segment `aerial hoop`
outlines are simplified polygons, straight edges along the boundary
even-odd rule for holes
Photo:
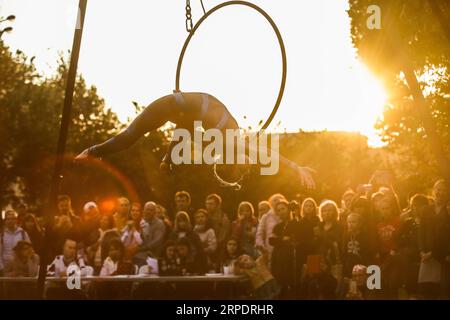
[[[179,57],[176,74],[176,81],[175,88],[177,92],[180,91],[180,82],[181,70],[185,54],[190,42],[196,31],[207,18],[217,11],[227,6],[238,5],[249,7],[257,11],[263,16],[265,17],[272,27],[277,37],[281,51],[282,61],[282,76],[280,88],[278,94],[277,100],[270,115],[261,128],[260,131],[267,129],[275,116],[281,103],[285,89],[287,74],[287,58],[285,46],[280,32],[277,26],[271,17],[263,9],[252,3],[245,1],[228,1],[218,5],[207,12],[200,19],[195,25],[189,34],[185,42]]]
[[[285,89],[287,74],[287,57],[284,42],[281,34],[277,26],[271,17],[260,7],[252,3],[245,1],[227,1],[213,8],[204,14],[191,30],[184,44],[179,57],[176,74],[175,92],[180,92],[180,82],[181,70],[185,54],[192,38],[197,30],[206,19],[214,13],[222,8],[234,5],[239,5],[249,7],[255,10],[265,17],[272,27],[277,37],[281,52],[282,60],[282,77],[277,99],[271,113],[268,118],[260,129],[258,135],[269,126],[276,114],[281,103]],[[227,187],[234,187],[237,192],[241,189],[241,183],[244,177],[244,174],[237,182],[227,182],[218,175],[216,168],[217,163],[214,163],[214,175],[221,185]]]

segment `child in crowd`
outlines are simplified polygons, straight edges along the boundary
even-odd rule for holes
[[[370,291],[367,286],[367,282],[368,276],[367,271],[367,267],[363,265],[355,265],[352,270],[352,278],[345,278],[343,282],[343,294],[341,294],[342,298],[348,300],[365,300],[374,299],[374,295]]]
[[[127,275],[131,275],[135,274],[135,268],[133,264],[124,260],[124,255],[125,249],[123,244],[119,239],[114,239],[110,241],[108,253],[109,252],[108,256],[105,260],[99,276],[106,276]]]
[[[235,263],[240,255],[242,255],[242,251],[240,247],[237,239],[231,237],[226,241],[220,257],[219,258],[219,270],[225,274],[234,274],[234,267]]]
[[[236,275],[246,275],[250,280],[252,288],[250,295],[253,298],[259,300],[268,300],[277,298],[281,291],[280,287],[271,273],[269,269],[268,260],[268,254],[266,250],[262,249],[262,254],[256,261],[248,255],[241,255],[236,262],[234,271]]]
[[[182,274],[181,266],[180,261],[177,257],[177,248],[175,242],[168,240],[163,249],[163,254],[158,260],[158,268],[160,276],[181,276]]]
[[[191,246],[189,242],[186,238],[182,238],[177,241],[176,245],[177,253],[178,264],[180,265],[181,271],[181,275],[204,275],[206,271],[206,260],[202,259],[198,256],[194,255],[191,250]]]
[[[342,249],[341,249],[343,264],[343,277],[350,277],[354,266],[358,264],[362,264],[366,265],[370,263],[373,257],[369,237],[366,233],[363,232],[361,220],[361,216],[356,213],[351,213],[347,218],[347,229],[344,235]]]
[[[304,294],[307,300],[333,300],[336,296],[336,292],[338,283],[336,278],[332,275],[331,270],[331,266],[323,256],[317,256],[319,264],[311,263],[305,265],[304,276],[302,280],[302,287],[305,292]]]

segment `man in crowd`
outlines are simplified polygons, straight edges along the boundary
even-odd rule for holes
[[[205,205],[211,225],[215,232],[217,240],[218,247],[221,248],[225,240],[230,236],[231,232],[231,223],[229,218],[226,213],[222,212],[222,200],[220,196],[216,194],[211,194],[206,197]]]
[[[30,242],[30,239],[27,233],[22,228],[18,226],[18,214],[13,210],[7,210],[5,214],[5,224],[3,229],[0,234],[0,273],[2,273],[5,266],[11,263],[14,258],[14,248],[19,241],[25,241]]]
[[[180,191],[175,194],[175,212],[172,218],[172,221],[177,213],[181,211],[187,212],[190,218],[192,222],[193,221],[194,215],[194,211],[195,211],[191,206],[191,198],[190,194],[186,191]]]
[[[67,269],[72,265],[78,266],[80,270],[81,275],[83,276],[86,274],[85,263],[83,258],[77,254],[77,242],[72,239],[66,239],[63,248],[63,254],[56,256],[52,263],[47,267],[48,273],[47,271],[48,276],[54,276],[63,277],[67,276]]]
[[[131,207],[130,202],[127,198],[123,197],[117,199],[117,208],[115,213],[114,214],[114,219],[115,225],[118,231],[120,232],[124,229],[127,224],[127,222],[129,219],[130,211]]]
[[[139,247],[134,257],[134,262],[140,266],[145,264],[148,256],[154,257],[155,258],[159,256],[163,243],[166,231],[165,223],[156,217],[156,209],[157,205],[153,202],[147,202],[144,206],[143,215],[146,222],[145,226],[143,228],[142,233],[143,243]]]
[[[445,287],[446,269],[446,252],[450,253],[448,250],[449,245],[444,240],[448,238],[446,227],[448,220],[447,204],[448,202],[448,189],[444,180],[439,180],[434,184],[432,194],[433,204],[426,206],[422,212],[421,221],[419,228],[419,245],[421,260],[421,264],[419,274],[419,287],[423,295],[427,298],[436,298],[441,294]]]
[[[68,216],[74,226],[79,226],[80,224],[80,216],[76,215],[72,207],[71,198],[67,195],[59,195],[57,200],[58,204],[58,213],[55,218],[55,220],[59,218],[61,216]]]
[[[85,263],[82,257],[77,254],[78,249],[76,240],[71,239],[66,239],[63,248],[63,254],[56,256],[52,263],[47,268],[47,276],[60,277],[72,276],[76,271],[73,270],[71,274],[68,275],[69,267],[77,268],[81,277],[86,276],[87,270]],[[66,281],[58,283],[52,283],[48,289],[46,294],[48,299],[77,299],[84,298],[82,291],[77,288],[74,290],[70,290],[67,285]]]

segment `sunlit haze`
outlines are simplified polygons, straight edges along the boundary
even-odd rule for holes
[[[276,21],[284,38],[288,57],[288,78],[284,99],[271,127],[281,131],[319,130],[360,132],[368,136],[371,146],[380,146],[380,138],[376,136],[374,124],[381,115],[387,97],[382,85],[357,58],[350,37],[350,21],[346,12],[348,5],[347,0],[317,0],[313,1],[283,0],[260,0],[252,2],[264,8]],[[90,84],[94,84],[108,104],[124,122],[135,116],[132,100],[144,105],[174,90],[176,65],[179,53],[187,34],[185,30],[185,0],[162,1],[132,0],[126,1],[90,0],[88,6],[79,70]],[[269,115],[277,96],[281,74],[281,57],[275,35],[263,17],[247,7],[225,9],[212,16],[195,35],[186,55],[182,75],[181,90],[208,92],[220,99],[230,110],[242,127],[253,126]],[[0,0],[0,17],[15,13],[14,31],[2,37],[13,50],[20,49],[30,56],[34,56],[39,70],[47,75],[54,72],[59,51],[67,52],[71,48],[77,10],[78,0]],[[198,20],[202,13],[199,0],[192,0],[194,21]],[[208,10],[222,1],[203,0]]]

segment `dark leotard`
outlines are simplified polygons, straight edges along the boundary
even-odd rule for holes
[[[193,121],[198,120],[203,122],[203,126],[207,129],[214,127],[220,130],[228,128],[238,128],[237,123],[225,106],[215,98],[205,93],[201,93],[202,100],[201,105],[197,103],[188,103],[181,92],[175,92],[173,95],[167,96],[155,101],[146,108],[126,129],[116,136],[101,144],[89,148],[89,154],[98,157],[124,150],[131,146],[141,137],[148,132],[157,129],[169,121],[175,123],[178,128],[185,128],[192,131],[193,127]],[[210,99],[214,101],[215,106],[221,106],[222,111],[218,110],[209,109],[210,103]],[[187,93],[186,95],[197,95],[199,94]]]

